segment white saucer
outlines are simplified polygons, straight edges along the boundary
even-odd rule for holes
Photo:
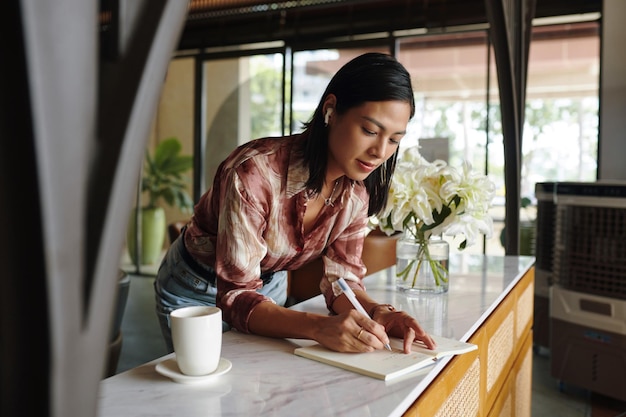
[[[232,363],[228,360],[224,358],[220,359],[217,369],[212,373],[200,376],[191,376],[183,374],[180,370],[178,366],[175,358],[169,358],[157,364],[155,368],[158,373],[171,379],[176,382],[184,384],[193,384],[204,383],[212,380],[218,376],[225,374],[232,368]]]

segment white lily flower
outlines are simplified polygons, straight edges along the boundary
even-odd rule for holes
[[[495,185],[486,176],[473,172],[470,162],[464,162],[461,171],[449,166],[446,162],[439,160],[430,163],[422,157],[417,147],[412,147],[405,150],[397,162],[390,188],[387,206],[379,217],[374,219],[381,230],[388,234],[405,230],[406,219],[412,219],[408,225],[414,232],[419,240],[423,241],[432,235],[464,236],[463,248],[473,245],[481,234],[491,237],[493,233],[493,221],[488,212],[495,193]]]

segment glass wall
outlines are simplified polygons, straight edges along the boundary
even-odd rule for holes
[[[505,213],[504,154],[495,61],[486,30],[456,31],[451,29],[444,33],[394,38],[396,55],[412,74],[417,109],[401,148],[418,145],[426,159],[443,159],[456,168],[467,159],[476,171],[486,173],[496,185],[497,193],[492,210],[495,234],[482,245],[476,244],[467,251],[499,255],[504,254],[501,237]],[[391,37],[367,42],[343,42],[341,46],[321,44],[315,48],[297,49],[290,55],[291,46],[254,51],[252,47],[238,52],[206,54],[202,67],[203,75],[201,125],[192,129],[200,129],[204,144],[203,191],[211,185],[218,165],[235,147],[254,138],[301,131],[303,124],[309,120],[330,78],[348,60],[367,51],[390,52]],[[526,113],[522,151],[521,193],[532,205],[522,209],[519,220],[531,224],[535,217],[534,202],[534,184],[543,181],[594,181],[597,177],[600,46],[598,21],[534,26],[529,60]],[[155,137],[158,142],[165,135],[181,137],[185,151],[193,148],[193,135],[180,127],[181,119],[190,127],[193,122],[193,85],[195,67],[189,58],[172,62],[163,92],[175,91],[175,99],[164,93],[155,125]],[[171,219],[168,213],[168,221],[180,220],[180,214]],[[181,82],[190,88],[180,88]]]
[[[545,181],[595,181],[597,177],[598,134],[599,108],[600,27],[598,21],[577,24],[534,27],[529,60],[526,112],[523,143],[522,196],[534,197],[534,183]]]
[[[421,153],[429,160],[442,159],[459,168],[464,160],[471,162],[474,170],[488,175],[496,185],[497,194],[493,205],[494,235],[482,245],[475,245],[466,251],[499,255],[504,254],[502,239],[505,211],[504,152],[495,61],[486,29],[404,37],[396,39],[396,55],[411,73],[415,91],[416,113],[402,142],[402,148],[419,145]],[[522,145],[521,194],[532,203],[521,211],[520,220],[531,225],[535,217],[534,186],[539,181],[591,181],[596,180],[598,135],[599,22],[535,26],[529,56],[526,115]],[[284,79],[286,132],[299,132],[311,116],[330,78],[345,62],[362,53],[372,51],[389,53],[389,40],[381,40],[380,46],[346,46],[294,51],[283,76],[283,54],[268,54],[222,60],[207,61],[207,162],[207,181],[211,179],[218,164],[234,146],[256,137],[279,134]],[[232,80],[225,83],[224,71]],[[522,243],[522,249],[531,247]]]
[[[489,254],[503,254],[502,237],[505,212],[504,153],[495,62],[486,31],[474,31],[450,34],[428,35],[401,39],[398,43],[398,57],[413,75],[416,92],[417,112],[403,146],[419,144],[422,155],[429,159],[445,159],[453,166],[459,166],[464,159],[470,161],[475,169],[486,173],[496,185],[497,193],[492,210],[494,221],[494,236],[486,242],[485,252]],[[522,152],[521,194],[531,204],[521,210],[520,219],[523,227],[533,228],[536,212],[534,204],[534,186],[539,181],[594,181],[597,176],[599,62],[599,22],[584,22],[582,23],[539,26],[534,28],[529,58],[526,111]],[[521,249],[529,254],[533,251],[532,235],[529,243],[521,242]],[[468,251],[475,251],[483,248],[472,247]]]
[[[284,53],[272,53],[224,59],[207,60],[204,64],[205,87],[203,101],[205,105],[204,122],[205,152],[205,181],[207,189],[212,183],[218,164],[237,146],[255,138],[281,135],[283,131],[283,79]]]
[[[492,161],[490,157],[489,128],[499,121],[499,114],[493,111],[489,112],[488,95],[497,103],[498,97],[494,82],[489,87],[489,80],[495,78],[495,66],[490,64],[488,36],[485,30],[434,35],[425,35],[400,39],[398,43],[398,58],[411,73],[415,90],[416,114],[410,124],[407,137],[402,141],[402,147],[419,146],[420,153],[428,160],[442,159],[455,168],[461,169],[463,161],[471,162],[474,171],[489,175],[499,189],[504,188],[503,165],[503,156]],[[502,249],[497,237],[503,221],[503,207],[495,207],[493,215],[496,221],[494,237],[486,241],[486,253],[495,254]],[[483,245],[477,244],[466,249],[465,252],[483,253]],[[456,251],[459,243],[451,239],[451,251]]]
[[[390,53],[389,48],[381,48],[371,47],[361,48],[338,48],[314,50],[298,51],[293,53],[293,86],[292,109],[292,132],[302,131],[303,123],[308,122],[317,106],[326,87],[333,75],[346,63],[357,56],[367,52],[375,52]]]

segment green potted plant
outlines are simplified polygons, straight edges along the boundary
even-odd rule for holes
[[[140,259],[142,265],[149,265],[156,262],[162,250],[166,231],[166,220],[164,208],[158,205],[161,200],[170,206],[179,208],[183,212],[190,213],[193,206],[193,201],[186,189],[187,178],[183,174],[193,167],[193,157],[186,155],[180,155],[182,145],[177,138],[172,137],[161,141],[157,146],[152,156],[147,151],[141,183],[141,191],[146,194],[146,203],[140,208],[141,230],[141,248]],[[138,236],[135,215],[132,215],[129,224],[127,239],[129,253],[132,261],[136,263],[136,252]]]
[[[524,215],[520,220],[520,224],[519,237],[520,241],[519,248],[519,254],[526,256],[534,256],[535,252],[535,237],[536,233],[535,226],[535,219],[529,212],[529,208],[532,203],[529,197],[521,197],[521,204],[522,212]],[[500,242],[503,247],[505,247],[506,235],[506,231],[504,227],[500,234]]]

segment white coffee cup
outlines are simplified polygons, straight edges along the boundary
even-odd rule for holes
[[[194,376],[208,375],[217,369],[221,355],[222,337],[222,312],[220,308],[207,306],[191,306],[174,310],[170,315],[172,340],[178,366],[183,374]]]

